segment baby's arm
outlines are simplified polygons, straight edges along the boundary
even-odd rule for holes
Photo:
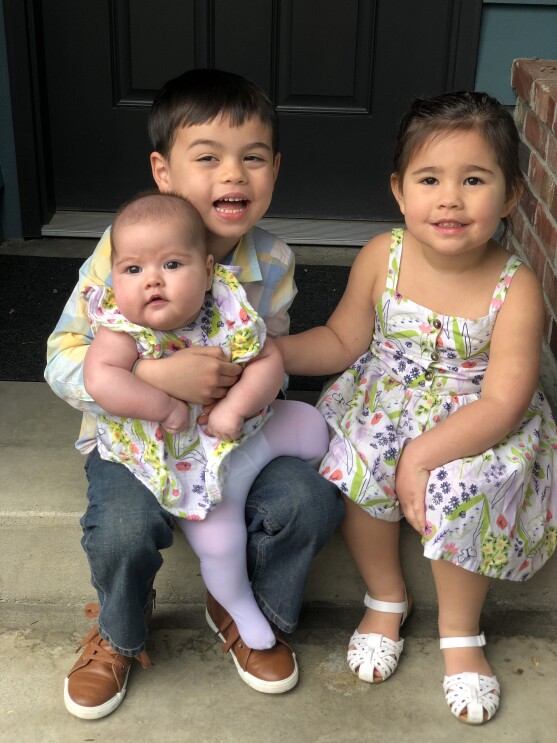
[[[128,334],[100,327],[88,350],[84,363],[84,382],[86,390],[97,403],[110,415],[159,422],[168,433],[178,433],[188,427],[189,412],[186,404],[144,383],[129,371],[137,357],[136,343]]]
[[[541,289],[535,276],[526,266],[522,266],[515,275],[494,327],[491,341],[489,363],[482,385],[480,399],[461,408],[436,426],[413,440],[405,447],[397,468],[395,489],[406,517],[414,528],[422,533],[425,526],[425,492],[430,472],[448,462],[484,452],[502,440],[520,423],[531,401],[538,382],[543,326],[543,303]]]
[[[225,398],[219,401],[210,413],[206,429],[209,434],[220,439],[235,439],[239,438],[244,420],[254,415],[275,399],[281,387],[283,381],[284,371],[281,355],[274,341],[267,339],[262,349],[255,359],[249,362],[244,369],[239,381],[229,390]]]
[[[376,282],[380,280],[384,283],[386,277],[389,236],[381,235],[372,240],[360,251],[353,264],[345,291],[338,305],[325,325],[297,334],[276,339],[284,360],[285,371],[290,374],[309,375],[326,375],[346,370],[368,347],[372,338],[374,322],[374,290]]]

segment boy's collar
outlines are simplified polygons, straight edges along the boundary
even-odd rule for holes
[[[235,274],[241,283],[262,281],[262,274],[253,238],[253,228],[243,235],[239,242],[235,247],[222,262],[228,266],[238,266],[241,270]]]

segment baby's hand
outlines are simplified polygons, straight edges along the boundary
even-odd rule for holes
[[[165,431],[171,434],[177,434],[187,429],[189,422],[189,410],[188,405],[184,402],[175,398],[171,397],[170,410],[169,414],[164,419],[160,421],[161,425]]]
[[[226,399],[221,401],[213,408],[209,414],[207,423],[205,429],[208,435],[215,437],[222,440],[230,439],[235,440],[239,438],[241,434],[243,424],[245,419],[244,416],[231,409],[230,405],[226,405]]]

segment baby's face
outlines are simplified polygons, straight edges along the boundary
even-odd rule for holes
[[[117,307],[127,319],[139,325],[159,330],[172,330],[187,325],[195,320],[203,304],[204,298],[212,283],[213,256],[206,255],[205,247],[196,230],[184,228],[184,221],[175,217],[119,226],[116,240],[117,246],[113,254],[112,281]]]

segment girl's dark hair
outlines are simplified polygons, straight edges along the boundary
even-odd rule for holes
[[[168,159],[178,129],[187,126],[209,123],[219,116],[226,115],[233,126],[240,126],[247,120],[255,116],[271,129],[273,154],[277,155],[279,145],[278,118],[274,105],[260,88],[239,75],[215,69],[195,69],[186,72],[164,84],[155,97],[149,114],[148,127],[150,139],[154,150]]]
[[[518,196],[524,184],[524,177],[519,165],[519,136],[514,120],[506,108],[495,99],[484,92],[459,91],[444,94],[428,99],[416,98],[400,123],[396,137],[393,164],[393,171],[401,183],[410,160],[431,136],[450,132],[475,130],[481,133],[492,150],[505,178],[507,202]]]

